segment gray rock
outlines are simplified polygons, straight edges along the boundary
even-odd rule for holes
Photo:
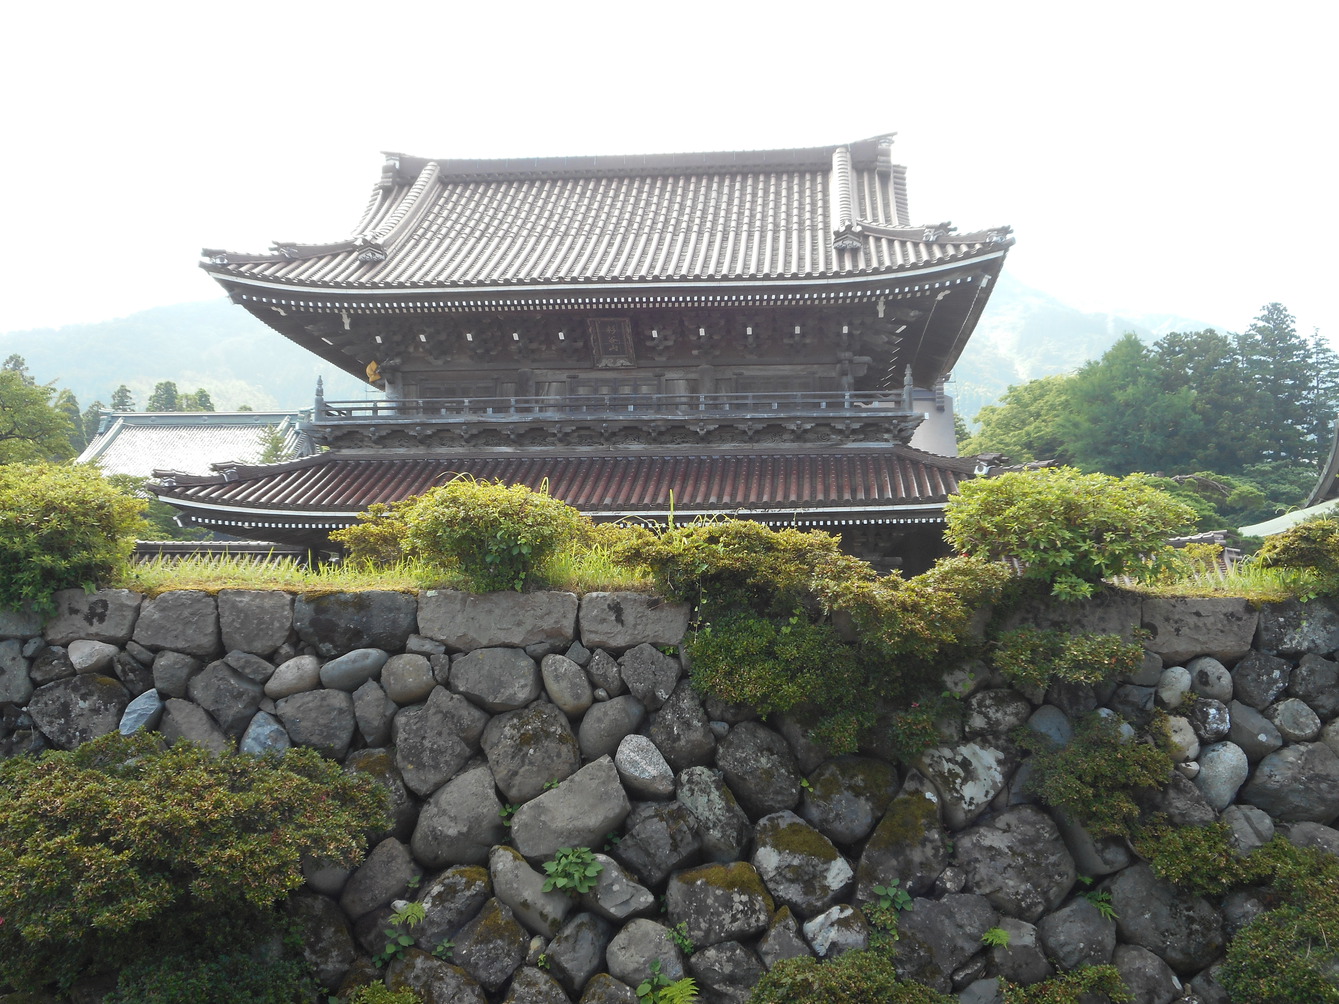
[[[1107,705],[1112,711],[1131,724],[1141,727],[1146,726],[1152,719],[1155,706],[1156,688],[1151,686],[1140,686],[1125,684],[1117,687]]]
[[[284,904],[285,910],[295,925],[302,954],[313,976],[325,990],[333,993],[339,989],[344,978],[356,961],[358,953],[346,919],[334,902],[324,896],[298,892],[289,897]]]
[[[1296,698],[1289,698],[1271,705],[1265,709],[1264,715],[1277,729],[1286,743],[1309,742],[1319,735],[1322,725],[1321,721],[1314,711],[1303,701]]]
[[[616,660],[605,651],[597,649],[592,654],[586,668],[594,686],[605,691],[611,698],[627,693],[627,687],[622,678],[621,668]]]
[[[486,710],[495,714],[524,707],[536,699],[542,691],[538,665],[520,648],[486,648],[472,651],[453,660],[451,667],[451,688]]]
[[[356,725],[352,697],[347,692],[332,690],[318,690],[291,695],[276,702],[275,713],[282,723],[294,745],[311,747],[331,759],[342,760],[352,741]]]
[[[1143,647],[1161,656],[1167,664],[1181,663],[1198,655],[1210,655],[1226,663],[1234,662],[1249,652],[1260,618],[1258,613],[1246,599],[1231,597],[1215,598],[1161,597],[1146,597],[1142,605],[1142,627],[1147,633]]]
[[[439,702],[430,700],[422,706],[404,709],[395,716],[390,729],[395,750],[395,761],[407,787],[421,797],[429,796],[457,773],[470,758],[471,749],[450,730],[446,710]]]
[[[1191,688],[1193,681],[1188,669],[1178,665],[1164,668],[1157,684],[1157,697],[1166,708],[1179,708],[1183,702],[1186,694],[1191,692]]]
[[[1319,738],[1339,755],[1339,718],[1326,724],[1323,728]]]
[[[786,809],[792,809],[799,803],[801,772],[790,747],[780,735],[757,722],[744,722],[732,728],[717,748],[716,762],[726,781],[747,813],[756,818]]]
[[[464,925],[456,935],[453,957],[459,966],[490,992],[496,991],[506,982],[525,959],[529,937],[507,907],[494,898],[487,902],[476,917]]]
[[[411,595],[389,591],[363,591],[365,592],[329,594],[317,597],[298,597],[294,604],[294,626],[301,640],[323,658],[328,659],[359,648],[377,648],[390,652],[403,650],[409,636],[416,632],[417,598]]]
[[[397,705],[403,706],[417,703],[425,699],[437,684],[430,661],[426,656],[418,654],[400,654],[389,657],[380,668],[379,681],[387,697]]]
[[[255,755],[263,755],[267,753],[281,753],[292,747],[291,740],[279,721],[271,715],[259,710],[253,717],[242,736],[239,746],[239,752]]]
[[[469,770],[447,782],[434,792],[422,809],[410,844],[415,859],[430,869],[455,864],[481,864],[486,863],[490,847],[504,841],[507,831],[500,816],[504,804],[498,799],[490,771],[485,766]]]
[[[961,829],[981,815],[1004,787],[1007,778],[1016,764],[1016,759],[1001,749],[975,741],[954,747],[939,747],[924,751],[917,760],[917,766],[933,784],[941,799],[943,817],[950,829]]]
[[[1206,802],[1216,811],[1221,812],[1233,802],[1240,787],[1245,781],[1250,771],[1248,760],[1243,750],[1233,742],[1219,742],[1205,748],[1199,757],[1200,771],[1193,783],[1198,787]]]
[[[657,901],[653,893],[635,880],[634,876],[613,858],[601,853],[595,853],[594,858],[602,867],[593,888],[581,897],[582,905],[588,910],[613,922],[622,923],[635,916],[646,916],[657,912]]]
[[[188,701],[170,697],[164,704],[159,730],[165,741],[171,744],[183,739],[212,752],[217,753],[232,749],[232,744],[216,723],[203,709]]]
[[[405,642],[405,653],[421,655],[429,658],[444,654],[447,647],[440,641],[418,634],[411,634]]]
[[[576,663],[583,668],[587,666],[592,656],[592,652],[588,649],[579,641],[573,641],[565,653],[567,658]]]
[[[1285,747],[1263,758],[1257,766],[1253,775],[1240,794],[1240,800],[1261,808],[1278,821],[1310,821],[1328,824],[1339,815],[1339,756],[1325,743],[1300,743]]]
[[[418,599],[418,620],[421,633],[457,651],[499,647],[523,647],[545,642],[566,645],[576,636],[577,597],[573,594],[562,592],[517,593],[509,592],[474,594],[455,591],[426,591]]]
[[[603,757],[583,767],[554,788],[544,792],[518,808],[512,818],[512,838],[514,846],[530,860],[549,858],[559,847],[600,846],[605,836],[619,828],[631,808],[611,758]]]
[[[1339,715],[1339,664],[1314,654],[1305,654],[1290,676],[1288,692],[1291,696],[1306,702],[1322,719],[1329,720]]]
[[[1182,988],[1181,982],[1170,967],[1154,953],[1138,945],[1118,945],[1115,949],[1111,960],[1134,999],[1141,1004],[1169,1004],[1180,995]]]
[[[1202,697],[1194,701],[1183,713],[1202,743],[1214,743],[1226,737],[1231,729],[1230,713],[1226,705],[1214,699]]]
[[[887,885],[895,878],[910,895],[916,896],[928,893],[948,862],[947,836],[940,823],[937,801],[925,794],[907,793],[894,798],[864,847],[857,868],[857,898],[868,903],[876,898],[873,885]]]
[[[589,912],[583,912],[571,917],[551,941],[547,951],[551,974],[570,995],[579,993],[592,977],[604,968],[605,951],[614,933],[614,927],[603,918]]]
[[[1032,713],[1032,705],[1024,696],[1010,689],[981,690],[966,698],[965,731],[967,739],[985,735],[1006,735],[1013,729],[1027,722]]]
[[[390,750],[383,748],[369,748],[351,752],[344,761],[345,773],[362,775],[369,778],[384,791],[391,814],[391,828],[389,832],[376,834],[371,839],[375,840],[388,835],[407,840],[412,833],[418,816],[418,808],[411,797],[395,764]]]
[[[22,645],[15,639],[0,641],[0,704],[8,703],[25,706],[34,689],[29,674],[29,660],[22,655]]]
[[[390,742],[392,725],[397,709],[396,704],[390,699],[377,681],[368,679],[353,694],[353,702],[356,725],[367,746],[378,747],[383,746]]]
[[[1184,762],[1194,760],[1199,756],[1200,742],[1189,720],[1179,715],[1167,716],[1166,722],[1168,734],[1171,742],[1173,759],[1177,762]]]
[[[27,639],[41,635],[43,626],[43,617],[33,609],[32,605],[29,601],[16,608],[0,607],[0,640]]]
[[[1286,838],[1296,846],[1314,848],[1339,857],[1339,830],[1318,823],[1302,821],[1288,825],[1286,829]]]
[[[119,653],[118,647],[110,643],[80,639],[71,642],[67,647],[67,655],[76,673],[91,673],[109,675],[116,657]]]
[[[298,693],[317,689],[320,685],[321,664],[314,655],[299,655],[282,662],[265,685],[264,690],[266,696],[276,700]],[[155,662],[155,674],[157,671],[157,662]]]
[[[701,698],[688,679],[680,681],[662,707],[652,715],[648,730],[649,736],[674,771],[710,764],[717,751],[717,739],[711,728]]]
[[[456,736],[472,751],[478,751],[483,733],[492,717],[487,712],[464,697],[439,686],[430,694],[426,703],[443,716],[442,727]]]
[[[382,668],[390,658],[388,652],[378,648],[358,648],[330,660],[321,667],[319,678],[323,687],[352,693],[366,681],[378,678]]]
[[[514,972],[506,997],[502,999],[502,1004],[571,1004],[571,999],[551,975],[532,965],[525,965]]]
[[[622,679],[631,693],[643,703],[649,711],[657,711],[673,693],[682,673],[682,667],[678,659],[666,655],[650,644],[642,643],[629,650],[618,660]]]
[[[1211,698],[1225,704],[1233,700],[1233,682],[1230,672],[1221,662],[1211,656],[1201,656],[1188,661],[1186,668],[1191,677],[1191,688],[1193,692],[1203,697]]]
[[[1149,866],[1141,862],[1119,873],[1110,883],[1111,903],[1116,914],[1119,937],[1124,942],[1144,947],[1163,959],[1179,974],[1189,974],[1202,969],[1216,958],[1225,943],[1221,917],[1204,899],[1177,892],[1171,885],[1157,879]]]
[[[958,996],[958,1004],[1004,1004],[998,976],[976,980],[969,984]]]
[[[1173,826],[1195,826],[1206,825],[1215,821],[1217,814],[1194,783],[1178,772],[1172,772],[1157,800],[1158,808],[1167,815]],[[1182,767],[1191,765],[1177,765]]]
[[[651,962],[658,959],[661,964],[661,972],[668,979],[677,980],[685,975],[683,954],[671,938],[665,926],[649,919],[638,918],[629,922],[615,934],[606,947],[606,961],[608,973],[621,982],[635,986],[649,975]]]
[[[557,934],[567,916],[576,904],[575,898],[562,891],[543,891],[547,876],[530,867],[515,849],[504,846],[494,846],[489,852],[488,867],[495,895],[529,931],[550,938]]]
[[[1277,728],[1257,709],[1235,700],[1228,706],[1231,723],[1228,738],[1242,749],[1251,763],[1255,762],[1282,746],[1283,739]]]
[[[272,678],[276,668],[273,664],[257,655],[240,650],[233,649],[229,651],[223,660],[241,675],[263,686]]]
[[[1291,665],[1278,657],[1263,652],[1253,651],[1235,665],[1232,672],[1235,700],[1261,711],[1285,692],[1288,685],[1292,669]]]
[[[657,887],[675,870],[697,863],[701,846],[692,815],[679,801],[647,806],[641,811],[635,811],[626,820],[626,831],[611,852],[618,861],[629,868],[648,886]]]
[[[1274,823],[1267,813],[1253,806],[1245,805],[1231,805],[1222,812],[1222,821],[1228,824],[1232,831],[1233,839],[1238,849],[1243,853],[1248,853],[1268,842],[1274,836],[1275,830]]]
[[[1046,704],[1038,708],[1030,717],[1027,722],[1028,727],[1051,740],[1056,747],[1067,746],[1073,737],[1073,725],[1069,718],[1058,708],[1052,705]]]
[[[1071,720],[1090,713],[1097,708],[1100,702],[1094,685],[1060,680],[1055,680],[1047,689],[1045,697],[1046,703],[1057,707]]]
[[[690,767],[678,775],[676,800],[685,807],[694,818],[703,854],[708,860],[723,862],[736,860],[741,857],[751,836],[751,829],[747,815],[739,805],[731,788],[726,785],[718,773],[704,767]]]
[[[867,836],[886,810],[897,789],[898,780],[894,769],[884,761],[873,758],[852,756],[826,761],[810,772],[808,788],[803,788],[798,814],[836,844],[853,844]]]
[[[809,728],[795,715],[777,713],[768,716],[768,724],[786,739],[802,771],[809,775],[829,758],[829,751],[809,737]],[[732,712],[729,719],[734,723],[759,717],[756,711],[746,705],[730,705],[727,709]],[[714,701],[710,706],[704,700],[704,707],[712,718],[718,718],[726,708],[717,708]]]
[[[187,692],[190,699],[209,713],[231,739],[240,738],[259,706],[264,693],[261,685],[240,675],[225,662],[220,660],[212,663],[189,680]]]
[[[675,774],[658,748],[649,738],[639,735],[628,735],[620,744],[614,758],[614,762],[624,786],[631,794],[649,799],[663,799],[672,797],[675,789]]]
[[[689,938],[699,948],[726,941],[747,939],[765,932],[776,906],[756,869],[746,862],[707,864],[672,875],[666,887],[665,900],[670,925],[684,924]]]
[[[755,830],[755,848],[751,861],[771,896],[803,918],[811,917],[832,907],[854,884],[854,870],[832,843],[793,812],[784,810],[761,818]]]
[[[53,597],[55,612],[47,620],[42,632],[49,644],[63,646],[77,639],[97,640],[122,647],[131,638],[139,615],[142,598],[140,594],[125,589],[105,589],[89,594],[81,588],[57,591]]]
[[[1328,653],[1339,649],[1339,613],[1329,601],[1313,600],[1304,604],[1293,599],[1279,604],[1267,604],[1261,608],[1257,645],[1265,652],[1288,656],[1296,656],[1306,653]]]
[[[424,907],[425,917],[413,930],[416,945],[424,951],[432,952],[444,941],[452,939],[469,920],[476,916],[493,894],[493,890],[489,871],[480,865],[461,865],[448,867],[424,886],[420,892],[419,901]]]
[[[497,785],[507,802],[520,804],[535,798],[554,783],[570,777],[581,766],[581,756],[577,741],[563,712],[553,704],[537,703],[523,709],[496,715],[484,729],[482,747]]]
[[[220,591],[217,598],[220,629],[223,644],[226,650],[238,650],[260,656],[269,656],[287,641],[293,625],[293,596],[278,590],[238,590],[226,589]]]
[[[671,602],[652,595],[626,592],[592,592],[583,596],[580,601],[579,618],[581,641],[590,649],[599,648],[622,651],[639,644],[662,645],[678,645],[687,631],[689,612],[687,604]]]
[[[118,725],[118,729],[121,735],[130,735],[142,730],[153,730],[161,719],[164,706],[163,700],[155,690],[149,690],[130,701],[125,710]]]
[[[39,687],[60,680],[67,679],[75,675],[74,667],[70,661],[65,647],[49,645],[36,652],[32,658],[28,671],[28,677],[33,687]]]
[[[128,693],[134,696],[138,696],[148,690],[153,689],[152,673],[127,652],[119,652],[113,661],[112,673],[126,688]]]
[[[860,911],[847,904],[839,904],[804,923],[802,929],[805,938],[819,958],[828,959],[836,958],[848,951],[858,951],[866,949],[869,945],[871,929]]]
[[[1042,918],[1038,925],[1038,933],[1047,956],[1055,961],[1062,970],[1071,970],[1084,966],[1105,965],[1110,963],[1115,949],[1117,932],[1115,921],[1104,917],[1094,904],[1084,897],[1077,897],[1059,909]]]
[[[638,1004],[639,1000],[632,987],[605,972],[601,972],[592,977],[587,983],[578,1004]]]
[[[220,649],[217,605],[213,596],[200,591],[183,590],[165,593],[157,597],[143,600],[134,630],[134,640],[145,648],[156,651],[165,649],[203,657],[210,656]]]
[[[984,823],[958,836],[955,861],[966,873],[968,890],[984,896],[1003,913],[1033,922],[1062,903],[1077,879],[1076,868],[1055,824],[1047,814],[1032,806],[1015,806],[997,814]]]
[[[638,699],[630,695],[624,695],[593,705],[583,716],[578,731],[578,742],[583,759],[591,761],[614,753],[624,738],[638,731],[645,718],[645,708]]]
[[[410,949],[403,958],[391,962],[387,967],[386,984],[399,988],[412,990],[424,1004],[487,1004],[487,997],[477,981],[464,969],[417,949]]]
[[[1092,877],[1107,875],[1127,867],[1132,857],[1125,840],[1117,837],[1094,837],[1088,829],[1070,819],[1059,811],[1053,813],[1053,817],[1080,874]]]
[[[903,913],[898,921],[898,941],[894,949],[902,966],[912,959],[929,957],[939,978],[924,981],[946,992],[951,986],[948,977],[982,949],[981,938],[983,932],[994,926],[997,916],[995,909],[983,897],[967,894],[949,894],[941,900],[922,901],[914,911]],[[915,973],[915,977],[922,979],[932,973]]]
[[[395,838],[386,838],[376,845],[362,864],[354,872],[345,885],[339,904],[344,913],[354,920],[382,906],[389,904],[404,893],[415,873],[414,864],[407,847]]]
[[[728,941],[707,947],[691,956],[688,961],[689,970],[695,978],[701,992],[710,1000],[718,1001],[722,1004],[746,1004],[754,987],[763,974],[763,966],[758,954],[736,941]]]
[[[84,674],[40,686],[33,692],[28,702],[27,711],[37,729],[58,749],[71,750],[90,740],[117,730],[129,702],[129,696],[123,686],[112,677],[90,674]]]
[[[1267,911],[1268,907],[1261,897],[1259,890],[1247,888],[1243,889],[1232,889],[1223,898],[1221,909],[1223,915],[1225,935],[1229,938],[1235,937],[1238,932],[1252,921]]]
[[[992,947],[989,952],[992,963],[1002,978],[1021,984],[1031,984],[1049,978],[1054,971],[1041,947],[1038,929],[1031,924],[1017,918],[1004,916],[996,924],[1007,936],[1005,944]]]
[[[783,906],[773,915],[767,931],[759,941],[757,949],[765,967],[769,970],[782,960],[791,958],[812,957],[814,953],[802,936],[799,923],[790,910]]]
[[[545,691],[552,702],[571,718],[579,718],[594,702],[592,687],[583,668],[571,659],[555,653],[544,656],[541,662],[541,676]]]

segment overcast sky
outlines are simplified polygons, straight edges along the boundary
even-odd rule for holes
[[[895,160],[906,165],[914,223],[950,220],[964,230],[1012,224],[1018,241],[1005,267],[1020,279],[1080,308],[1169,313],[1240,331],[1267,301],[1281,301],[1297,316],[1300,330],[1339,339],[1334,293],[1335,254],[1333,21],[1320,3],[1158,3],[792,2],[620,3],[285,2],[215,4],[77,1],[24,5],[6,14],[0,68],[5,95],[3,171],[10,223],[0,245],[4,279],[0,332],[104,319],[146,308],[219,295],[196,265],[201,247],[261,251],[273,240],[312,242],[345,237],[357,221],[387,150],[447,158],[756,149],[833,144],[896,130]]]

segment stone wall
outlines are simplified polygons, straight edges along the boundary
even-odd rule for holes
[[[1135,722],[1162,706],[1171,714],[1179,764],[1159,807],[1181,825],[1224,819],[1247,849],[1277,833],[1339,853],[1339,612],[1321,603],[1252,608],[1240,600],[1145,599],[1114,592],[1086,605],[1035,608],[1018,621],[1128,636],[1142,626],[1147,654],[1141,672],[1108,685],[1022,694],[980,666],[964,668],[949,681],[964,693],[964,725],[910,765],[867,753],[829,760],[790,721],[700,699],[672,654],[689,623],[686,608],[638,594],[342,594],[309,600],[271,591],[175,592],[152,599],[115,590],[60,593],[51,620],[0,611],[0,753],[71,747],[110,730],[156,729],[169,738],[258,752],[307,744],[374,778],[390,792],[395,822],[351,872],[313,864],[289,907],[307,931],[307,952],[330,991],[366,974],[397,902],[418,899],[427,911],[414,947],[388,969],[434,1002],[625,1002],[657,958],[667,976],[694,975],[706,1001],[743,1001],[762,972],[783,957],[833,954],[866,944],[872,932],[860,908],[894,880],[915,899],[900,919],[897,950],[903,971],[973,1004],[998,1000],[997,976],[1030,983],[1059,968],[1114,962],[1141,1002],[1227,1001],[1213,974],[1228,936],[1263,907],[1245,893],[1216,904],[1176,893],[1117,840],[1100,840],[1036,805],[1026,786],[1028,764],[1008,735],[1024,724],[1064,741],[1075,717],[1104,706]],[[594,890],[579,897],[543,890],[543,863],[562,847],[592,847],[603,867]],[[1112,919],[1085,897],[1082,875],[1110,894]],[[1009,933],[1007,946],[985,947],[981,934],[995,926]]]

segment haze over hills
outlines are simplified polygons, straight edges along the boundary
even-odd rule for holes
[[[324,378],[327,398],[338,400],[377,396],[375,391],[272,331],[242,308],[221,297],[213,300],[164,306],[104,322],[0,333],[0,359],[14,352],[23,356],[34,379],[70,389],[85,409],[95,400],[108,401],[118,384],[127,384],[141,410],[157,382],[172,379],[183,392],[206,388],[219,411],[247,405],[256,410],[290,410],[311,407],[317,376]],[[1085,313],[1004,274],[948,386],[959,414],[972,421],[982,406],[996,402],[1009,386],[1045,375],[1068,372],[1101,355],[1123,332],[1132,331],[1149,341],[1173,330],[1197,331],[1210,325],[1167,315],[1122,317],[1106,313]]]

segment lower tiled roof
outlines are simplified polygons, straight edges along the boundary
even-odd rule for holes
[[[540,488],[592,515],[681,513],[686,516],[704,512],[785,513],[802,511],[861,512],[937,506],[974,472],[975,459],[938,457],[904,446],[800,452],[748,452],[705,455],[592,454],[564,456],[509,454],[467,457],[328,453],[289,463],[259,467],[232,467],[208,478],[158,471],[157,496],[186,510],[309,517],[350,518],[373,503],[398,501],[444,483],[459,474]]]

